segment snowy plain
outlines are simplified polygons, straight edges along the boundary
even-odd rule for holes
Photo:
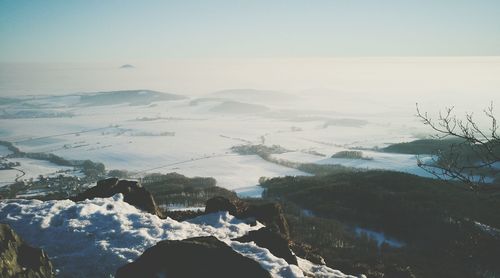
[[[156,172],[166,173],[174,171],[191,176],[213,176],[219,185],[249,195],[259,195],[257,184],[260,176],[304,175],[300,171],[273,164],[254,156],[241,156],[231,152],[230,147],[240,144],[280,145],[292,152],[281,155],[294,161],[328,164],[335,163],[364,168],[390,169],[425,175],[416,165],[415,157],[393,154],[369,154],[373,161],[360,161],[329,159],[332,154],[346,149],[382,147],[427,136],[432,132],[417,119],[415,105],[434,116],[447,106],[454,106],[458,115],[475,111],[479,122],[485,119],[480,112],[491,103],[500,103],[500,57],[353,57],[346,58],[262,59],[198,59],[191,61],[134,61],[134,70],[122,70],[115,64],[0,64],[0,140],[12,142],[24,152],[50,152],[68,159],[88,159],[104,163],[107,169],[124,169],[143,173]],[[89,92],[127,90],[145,88],[179,95],[171,99],[155,98],[144,90],[114,102],[88,101]],[[3,179],[11,173],[0,172]],[[316,158],[304,154],[322,154]],[[258,89],[237,89],[233,88],[262,88]]]
[[[385,105],[368,113],[354,114],[345,109],[349,99],[339,98],[339,104],[329,107],[305,107],[301,105],[310,101],[306,98],[269,91],[247,90],[231,90],[200,97],[185,97],[173,100],[149,100],[158,93],[139,89],[128,102],[126,97],[113,104],[85,103],[85,95],[100,95],[96,93],[59,96],[45,96],[19,97],[17,102],[1,105],[9,113],[29,107],[42,115],[45,110],[56,111],[67,116],[47,118],[39,117],[0,119],[0,140],[11,142],[24,152],[43,152],[50,153],[72,160],[90,160],[104,163],[107,170],[118,169],[134,172],[137,177],[150,173],[164,173],[175,172],[189,176],[215,177],[217,185],[235,191],[241,196],[259,197],[263,190],[257,186],[260,177],[308,175],[304,172],[267,161],[256,155],[241,155],[231,151],[231,147],[239,145],[278,145],[290,151],[283,154],[275,154],[276,158],[302,163],[337,164],[362,168],[396,170],[422,175],[427,175],[417,167],[415,157],[406,155],[366,152],[374,160],[368,161],[329,158],[333,153],[353,148],[383,147],[389,144],[415,139],[421,131],[420,124],[411,114],[405,115],[396,110],[386,110]],[[22,163],[20,169],[27,169],[27,178],[50,174],[50,164],[16,160]],[[12,179],[12,174],[0,172],[2,183]],[[242,102],[251,99],[255,95],[253,104]],[[262,98],[264,94],[269,94],[269,98]],[[359,108],[360,103],[351,103]]]

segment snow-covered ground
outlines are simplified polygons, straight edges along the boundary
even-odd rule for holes
[[[304,277],[300,268],[272,255],[267,249],[259,247],[252,242],[241,243],[230,240],[243,235],[249,231],[261,228],[262,224],[251,226],[225,212],[214,213],[202,216],[183,222],[178,222],[169,218],[163,220],[154,215],[143,212],[123,201],[123,195],[118,194],[110,198],[98,198],[75,203],[69,200],[43,202],[36,200],[12,200],[0,202],[0,218],[2,222],[10,224],[16,232],[31,245],[43,248],[52,260],[60,277],[102,277],[113,275],[117,268],[136,259],[147,249],[161,240],[179,240],[199,236],[214,236],[225,242],[238,252],[257,261],[275,277]],[[300,260],[299,266],[309,273],[317,273],[319,277],[352,277],[324,266],[317,266],[305,260]]]
[[[291,152],[273,155],[273,158],[296,162],[309,163],[313,163],[323,165],[341,165],[363,169],[369,169],[390,170],[404,172],[426,177],[432,177],[434,176],[417,166],[417,157],[414,155],[378,152],[372,151],[361,151],[365,159],[332,158],[301,152]],[[422,156],[421,159],[425,159]]]
[[[365,235],[370,238],[376,241],[379,247],[383,245],[384,244],[388,244],[389,246],[399,248],[404,246],[405,244],[404,242],[394,239],[385,235],[384,233],[375,231],[373,230],[359,227],[355,227],[354,231],[357,236],[361,236]]]
[[[0,170],[0,187],[6,186],[11,184],[15,182],[15,179],[22,175],[22,172],[21,172],[17,170],[7,169],[9,170]]]
[[[421,125],[411,113],[403,113],[401,107],[395,108],[381,102],[350,100],[345,96],[335,95],[337,101],[312,108],[308,106],[317,95],[310,93],[312,100],[305,95],[301,97],[267,91],[237,90],[205,96],[166,101],[141,102],[140,97],[148,95],[140,92],[132,99],[138,103],[129,103],[124,100],[116,104],[93,105],[80,101],[81,94],[65,96],[21,97],[22,101],[0,105],[12,113],[28,108],[42,112],[48,110],[71,116],[51,118],[28,118],[0,119],[0,140],[12,142],[23,151],[53,153],[66,159],[75,160],[87,159],[104,163],[107,169],[124,169],[141,175],[154,172],[164,173],[175,172],[189,176],[210,176],[216,179],[218,185],[235,191],[243,196],[259,196],[262,190],[257,186],[259,178],[292,175],[308,175],[303,172],[266,161],[256,155],[239,155],[230,151],[232,146],[244,144],[280,145],[292,152],[275,156],[297,162],[309,162],[321,164],[341,164],[364,168],[392,169],[425,175],[417,168],[415,157],[393,154],[366,153],[374,160],[370,161],[352,161],[327,158],[338,151],[356,147],[382,147],[388,144],[412,140],[420,131]],[[29,177],[48,173],[49,165],[21,161],[21,169],[31,173]],[[375,104],[376,110],[354,113],[345,108],[350,104],[358,108]],[[259,106],[254,112],[251,106],[246,106],[243,112],[240,104],[253,98]],[[10,178],[0,173],[2,181]],[[304,153],[324,154],[324,156],[309,155]],[[267,94],[273,95],[268,99],[262,98]],[[240,101],[233,107],[235,101]]]
[[[168,211],[196,211],[200,210],[203,211],[205,210],[205,206],[188,206],[184,204],[180,203],[176,203],[178,204],[159,205],[159,207]]]

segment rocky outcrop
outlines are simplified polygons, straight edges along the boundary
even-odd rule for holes
[[[107,179],[98,181],[97,185],[69,199],[75,202],[82,201],[87,199],[100,198],[107,198],[119,193],[124,194],[124,201],[142,210],[163,218],[163,214],[156,204],[154,199],[150,192],[145,189],[140,183],[136,181],[120,180],[116,178],[109,178]]]
[[[271,230],[282,234],[287,238],[289,238],[289,228],[281,207],[278,203],[254,204],[249,204],[238,199],[229,200],[229,199],[222,197],[214,197],[206,202],[205,212],[210,213],[220,211],[227,211],[238,218],[243,219],[252,218],[262,223]]]
[[[35,278],[42,277],[54,277],[53,271],[53,267],[48,257],[43,250],[29,246],[11,229],[9,225],[4,224],[0,224],[0,277],[24,277]]]
[[[274,256],[282,258],[290,264],[297,265],[297,259],[295,255],[290,251],[289,244],[288,240],[284,236],[279,233],[271,231],[269,228],[265,227],[255,231],[251,231],[247,234],[241,237],[232,240],[243,242],[254,242],[260,247],[268,249]]]
[[[187,278],[196,277],[236,277],[249,278],[270,277],[272,276],[255,261],[243,256],[224,243],[213,237],[197,237],[186,239],[181,241],[171,240],[162,241],[147,250],[135,261],[119,268],[116,273],[116,278],[141,277],[183,277]]]
[[[235,216],[242,212],[241,211],[243,206],[243,203],[238,200],[230,200],[224,197],[218,196],[207,200],[205,207],[205,212],[207,213],[211,213],[221,211],[227,211],[231,214]]]
[[[253,217],[260,222],[273,231],[278,232],[285,236],[287,239],[290,236],[289,227],[283,212],[281,205],[277,203],[265,203],[267,204],[255,205],[250,205],[237,217],[242,218],[249,218]]]
[[[321,255],[318,254],[318,250],[314,248],[310,245],[303,242],[300,242],[290,241],[290,249],[293,250],[294,254],[299,257],[308,260],[313,263],[319,265],[326,265],[326,263],[324,259]]]

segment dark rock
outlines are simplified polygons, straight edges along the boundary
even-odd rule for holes
[[[230,247],[216,238],[211,237],[199,237],[186,239],[181,241],[171,240],[162,241],[145,251],[136,261],[123,266],[118,269],[116,273],[116,278],[141,277],[184,277],[188,278],[195,277],[236,277],[249,278],[270,277],[272,276],[255,261],[243,256],[235,251]]]
[[[246,208],[238,217],[243,218],[247,218],[252,217],[262,223],[267,227],[273,231],[279,232],[287,238],[290,236],[288,224],[284,215],[281,205],[277,203],[266,203],[268,204],[256,205],[251,205]]]
[[[201,210],[181,210],[177,211],[168,211],[166,212],[166,216],[171,218],[172,219],[180,222],[183,221],[197,217],[205,214],[205,212]]]
[[[0,277],[54,277],[53,271],[53,267],[48,257],[43,250],[29,246],[11,229],[9,225],[4,224],[0,224]]]
[[[163,218],[163,214],[156,204],[154,199],[150,192],[145,189],[140,183],[136,181],[120,180],[116,178],[110,178],[98,181],[97,185],[69,199],[76,202],[96,198],[108,198],[116,194],[120,193],[124,195],[124,201],[140,209]]]
[[[271,231],[269,228],[265,227],[255,231],[251,231],[247,234],[241,237],[232,240],[243,242],[254,242],[259,246],[268,249],[274,256],[282,258],[290,264],[297,265],[297,258],[292,253],[289,248],[289,242],[282,234]]]
[[[210,213],[218,211],[227,211],[238,218],[243,219],[252,218],[260,222],[273,231],[278,232],[285,236],[287,238],[289,238],[289,228],[281,206],[277,203],[255,204],[249,204],[238,199],[234,199],[230,200],[223,197],[215,197],[207,201],[205,211],[206,213]]]
[[[384,277],[391,278],[413,278],[417,277],[413,273],[410,267],[405,267],[393,265],[391,265],[385,270]]]

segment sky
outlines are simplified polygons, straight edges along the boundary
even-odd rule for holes
[[[249,0],[175,1],[89,0],[85,1],[69,0],[35,1],[21,0],[0,0],[0,62],[17,63],[101,62],[170,59],[227,58],[279,58],[377,56],[500,56],[500,0],[288,0]]]

